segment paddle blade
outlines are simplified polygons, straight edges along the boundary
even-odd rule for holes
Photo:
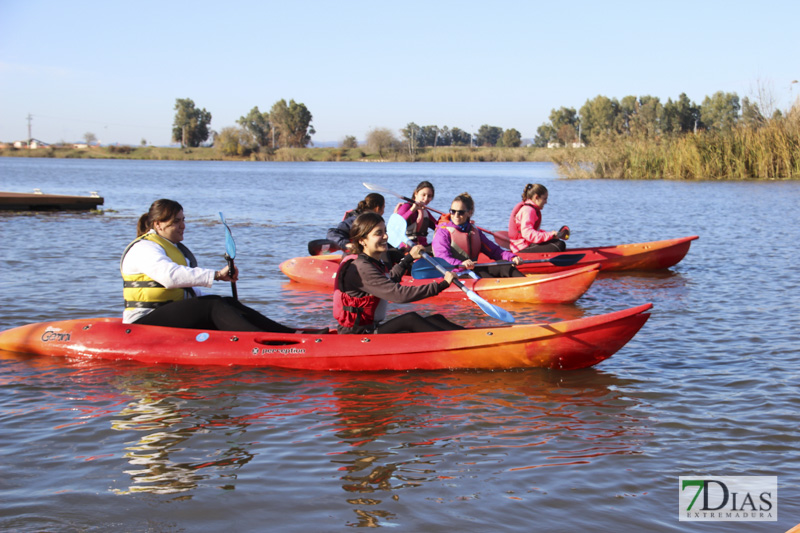
[[[319,239],[315,240],[309,241],[308,245],[308,249],[309,255],[313,256],[335,252],[341,249],[332,241],[325,239]]]
[[[403,217],[395,213],[390,216],[387,225],[388,243],[397,248],[399,248],[401,244],[405,243],[406,237],[407,222]]]
[[[510,248],[510,240],[509,235],[507,231],[498,231],[491,233],[494,237],[496,244],[501,247],[506,249]]]
[[[236,255],[236,247],[230,229],[227,224],[224,217],[223,213],[219,212],[220,217],[225,229],[226,245],[226,252],[228,256],[232,259],[234,259]]]
[[[380,186],[375,184],[364,182],[362,182],[363,186],[364,186],[369,190],[377,192],[384,192],[392,194],[391,193],[391,192]]]
[[[513,315],[504,309],[493,305],[485,300],[472,290],[468,289],[465,292],[470,300],[477,304],[486,314],[496,319],[509,323],[514,323],[515,319]]]
[[[434,279],[443,277],[443,273],[438,270],[435,265],[426,260],[419,260],[413,263],[411,274],[414,279]],[[451,265],[441,258],[431,257],[429,259],[447,270],[453,269],[453,265]]]
[[[512,323],[515,321],[513,315],[503,309],[493,305],[488,302],[472,290],[468,288],[457,279],[453,279],[453,283],[467,295],[469,299],[475,303],[488,315],[502,321]],[[446,268],[436,262],[443,259],[432,257],[423,251],[422,257],[443,276],[447,268],[453,268],[448,263]]]
[[[575,264],[581,260],[586,254],[566,254],[564,255],[560,255],[552,258],[548,261],[557,266],[570,266]]]

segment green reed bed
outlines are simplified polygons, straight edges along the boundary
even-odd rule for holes
[[[642,138],[620,137],[608,138],[596,143],[593,148],[561,151],[554,160],[558,165],[560,175],[573,178],[656,179],[800,179],[800,115],[788,118],[773,120],[760,127],[740,126],[726,132],[701,132],[675,137],[663,137],[655,140]]]

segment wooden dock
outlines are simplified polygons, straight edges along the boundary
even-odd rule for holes
[[[104,199],[94,192],[89,196],[74,196],[66,195],[44,194],[35,189],[35,193],[26,193],[8,192],[0,191],[0,210],[26,211],[31,210],[93,210],[104,203]]]

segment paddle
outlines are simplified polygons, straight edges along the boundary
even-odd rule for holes
[[[229,270],[229,275],[233,278],[235,271],[234,264],[234,260],[236,253],[235,243],[230,230],[225,220],[223,213],[219,212],[221,220],[225,228],[226,244],[226,252],[224,256],[228,264]],[[231,282],[232,295],[235,300],[238,300],[238,295],[236,286],[236,282]]]
[[[408,202],[414,203],[414,200],[408,197],[400,195],[400,194],[384,188],[378,185],[362,182],[365,187],[370,190],[383,193],[390,194]],[[499,245],[501,240],[506,244],[505,248],[508,248],[509,238],[508,240],[507,231],[505,237],[498,234],[477,226],[474,226],[478,229],[493,236]],[[427,205],[425,208],[441,215],[446,214],[443,212],[432,208]]]
[[[458,280],[454,278],[453,283],[465,293],[469,299],[478,305],[484,313],[492,317],[505,322],[511,323],[515,322],[515,318],[507,311],[491,304],[481,297]],[[387,226],[387,231],[390,245],[397,247],[405,241],[405,233],[407,225],[405,219],[401,216],[396,214],[392,214],[389,219]],[[422,251],[422,257],[429,263],[439,270],[442,276],[446,273],[446,270],[440,266],[426,253]]]
[[[520,264],[542,263],[551,263],[558,266],[570,266],[575,264],[586,255],[584,254],[567,254],[549,259],[538,259],[521,261]],[[440,271],[426,263],[419,262],[415,262],[412,267],[412,276],[416,279],[429,279],[441,277]],[[448,263],[442,258],[435,257],[432,259],[448,271],[457,267]],[[477,263],[475,267],[482,267],[512,264],[510,261],[497,261],[499,262],[481,263]]]
[[[313,240],[308,242],[308,249],[309,255],[313,256],[335,252],[341,250],[336,243],[330,240],[324,239],[319,239],[317,240]]]

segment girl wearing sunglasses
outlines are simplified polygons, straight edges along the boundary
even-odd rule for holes
[[[449,263],[455,266],[474,271],[479,277],[525,277],[515,266],[521,261],[516,255],[499,247],[471,222],[471,218],[474,213],[474,201],[468,193],[462,193],[453,200],[449,213],[442,216],[435,232],[432,247],[435,256],[442,258]],[[514,264],[499,265],[490,267],[476,267],[476,262],[481,252],[495,261],[509,261]]]

